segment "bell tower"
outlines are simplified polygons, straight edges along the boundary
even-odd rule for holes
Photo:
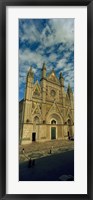
[[[62,73],[63,72],[60,72],[59,77],[59,78],[61,89],[62,100],[62,104],[65,105],[65,99],[64,86],[64,79]]]
[[[32,98],[32,91],[34,79],[34,74],[32,70],[32,68],[31,66],[27,74],[26,83],[26,89],[25,96],[25,100],[31,100]]]
[[[46,98],[46,66],[44,62],[41,70],[42,71],[41,80],[41,84],[42,98],[43,102],[45,102]]]
[[[46,103],[46,66],[44,62],[41,70],[41,86],[42,100],[42,114],[43,122],[45,120],[46,106],[45,101]]]
[[[42,70],[42,78],[46,78],[46,67],[45,63],[43,63]]]
[[[59,79],[61,86],[64,87],[64,79],[62,75],[62,72],[60,72]]]
[[[72,108],[74,108],[74,101],[72,89],[71,90],[70,84],[68,84],[67,93],[68,94],[71,105]]]

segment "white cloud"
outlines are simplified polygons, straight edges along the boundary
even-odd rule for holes
[[[41,68],[44,61],[44,57],[38,53],[34,52],[32,52],[28,49],[27,49],[23,51],[20,50],[19,53],[19,63],[22,67],[22,64],[24,64],[24,62],[28,62],[29,64],[30,65],[34,63],[38,65],[38,68]]]
[[[45,62],[47,67],[47,72],[52,71],[50,70],[54,67],[52,65],[51,67],[51,62],[56,62],[55,71],[63,71],[65,80],[65,84],[66,88],[68,86],[68,82],[70,82],[71,86],[72,87],[73,87],[74,77],[73,67],[73,63],[67,63],[68,60],[71,54],[74,49],[74,19],[50,19],[47,24],[40,33],[37,28],[35,24],[33,23],[30,25],[25,23],[21,26],[23,26],[23,32],[24,33],[20,32],[20,38],[22,42],[27,40],[31,43],[35,42],[39,42],[40,44],[36,50],[32,51],[27,47],[26,46],[24,50],[22,49],[19,50],[19,65],[20,77],[19,81],[20,85],[23,83],[25,83],[27,71],[32,64],[33,70],[33,71],[38,78],[40,71],[42,67],[43,62]],[[57,53],[55,53],[55,44],[59,44],[60,42],[60,45],[57,51]],[[49,47],[48,51],[46,52],[50,54],[49,56],[45,55],[45,51],[47,47]],[[62,53],[63,51],[64,53],[61,59],[59,57],[59,61],[58,58]],[[35,67],[37,66],[38,68]],[[38,71],[39,68],[39,73]]]
[[[69,42],[69,41],[73,42],[74,36],[74,19],[52,19],[49,21],[51,26],[52,26],[52,28],[55,32],[55,41],[56,43],[61,42]]]
[[[50,54],[49,58],[48,58],[50,62],[52,62],[56,61],[57,57],[57,54],[55,53],[51,53],[53,54]]]
[[[58,49],[58,51],[59,53],[65,50],[65,47],[61,44]]]
[[[59,43],[63,43],[70,42],[72,45],[74,38],[74,19],[50,19],[49,21],[49,25],[46,26],[41,34],[41,42],[43,42],[43,45],[46,47]],[[46,36],[46,32],[49,32],[48,36]]]
[[[21,33],[20,37],[22,41],[29,40],[31,42],[39,41],[43,47],[47,47],[58,43],[66,42],[70,42],[72,43],[74,39],[74,19],[51,19],[47,22],[50,23],[46,25],[41,32],[41,34],[38,30],[34,23],[32,21],[31,25],[27,24],[26,23],[22,25],[23,27],[23,32],[24,32],[23,34]]]
[[[60,59],[57,64],[57,69],[61,69],[65,67],[66,65],[66,61],[68,61],[64,58],[62,59]]]
[[[20,33],[20,37],[22,41],[29,40],[29,42],[33,42],[40,41],[40,35],[35,25],[34,24],[34,23],[30,25],[26,23],[22,25],[23,31],[23,33]]]

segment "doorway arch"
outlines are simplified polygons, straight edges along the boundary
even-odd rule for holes
[[[53,122],[55,123],[56,121],[56,124],[63,124],[63,119],[59,113],[53,113],[55,112],[48,114],[46,118],[47,123],[50,124]]]
[[[53,140],[57,138],[57,134],[56,136],[57,132],[57,128],[52,126],[51,129],[51,140]]]
[[[62,133],[63,118],[62,117],[59,113],[52,112],[48,114],[46,118],[47,125],[48,123],[50,128],[49,135],[50,140],[57,139],[58,139],[59,135],[63,134]],[[58,128],[61,127],[61,129]]]
[[[32,142],[35,142],[36,140],[36,132],[32,132]]]

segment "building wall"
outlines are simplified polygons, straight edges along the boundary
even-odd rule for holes
[[[19,106],[20,107],[19,112],[20,110],[19,118],[20,116],[20,122],[19,120],[20,126],[20,132],[19,130],[20,136],[21,144],[24,144],[33,142],[33,140],[40,142],[51,140],[51,127],[55,127],[56,129],[56,139],[68,139],[68,135],[70,136],[74,135],[74,99],[73,94],[70,88],[71,87],[69,87],[67,92],[64,91],[64,82],[62,77],[61,76],[61,81],[57,78],[55,73],[52,69],[52,72],[47,76],[49,77],[42,77],[39,85],[38,81],[37,80],[34,84],[33,81],[33,75],[31,70],[30,70],[27,75],[26,85],[25,98]],[[53,119],[55,122],[55,124],[51,124]],[[42,72],[43,76],[47,74]]]

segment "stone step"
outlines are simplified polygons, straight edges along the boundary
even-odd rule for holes
[[[20,148],[20,153],[22,153],[22,149],[24,148],[25,153],[39,151],[47,151],[51,149],[54,150],[52,149],[56,149],[62,147],[63,148],[68,147],[72,145],[72,147],[74,143],[75,142],[71,141],[66,140],[68,141],[64,140],[66,141],[60,140],[54,140],[56,141],[51,141],[40,143],[34,142],[30,144],[26,145],[21,145]]]

